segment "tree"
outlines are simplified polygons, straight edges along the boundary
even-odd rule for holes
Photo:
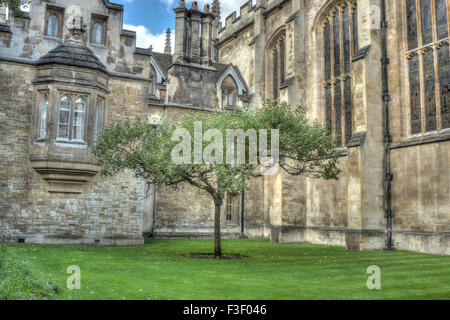
[[[30,3],[30,0],[0,0],[0,7],[5,6],[7,6],[9,10],[13,12],[15,16],[22,16],[23,14],[23,12],[21,8],[28,8]]]
[[[332,138],[328,136],[326,128],[317,122],[309,122],[306,117],[306,109],[302,107],[293,108],[288,104],[284,103],[277,105],[269,99],[260,110],[245,109],[234,112],[206,112],[188,113],[176,121],[164,119],[157,125],[141,119],[135,121],[125,120],[119,121],[107,127],[100,135],[93,151],[99,162],[103,176],[112,176],[126,169],[132,170],[136,177],[145,179],[150,184],[161,184],[175,188],[181,183],[187,183],[209,194],[214,202],[214,251],[215,257],[221,257],[220,212],[226,193],[238,194],[247,188],[249,177],[261,176],[260,163],[279,153],[279,165],[290,174],[310,176],[316,178],[337,179],[340,172],[337,166],[339,156]],[[260,142],[267,141],[267,155],[263,152],[265,148],[254,151],[255,139]],[[279,151],[268,142],[279,136]],[[267,138],[262,137],[268,132]]]

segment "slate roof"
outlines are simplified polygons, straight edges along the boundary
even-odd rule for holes
[[[72,42],[68,42],[58,46],[39,59],[36,65],[59,64],[80,67],[98,70],[103,72],[108,73],[107,68],[103,64],[97,57],[92,50],[83,44],[76,43]]]
[[[153,52],[151,53],[153,57],[163,73],[165,79],[168,79],[168,71],[171,66],[173,61],[173,56],[170,54],[166,54],[157,52]]]

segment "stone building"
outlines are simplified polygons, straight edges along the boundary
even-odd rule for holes
[[[144,233],[159,237],[210,237],[213,229],[213,204],[209,197],[185,185],[178,192],[158,185],[150,198],[145,198],[145,184],[126,172],[114,178],[103,179],[88,147],[95,142],[98,132],[109,123],[124,116],[136,118],[162,114],[170,118],[191,110],[231,109],[241,105],[260,107],[264,99],[271,98],[307,106],[309,119],[328,124],[330,134],[339,141],[343,154],[339,165],[342,171],[338,182],[288,176],[284,171],[275,176],[252,180],[243,197],[227,197],[223,212],[223,232],[226,237],[239,236],[244,218],[246,235],[254,237],[270,237],[273,242],[299,242],[343,246],[350,250],[379,250],[386,248],[450,255],[450,110],[448,105],[450,0],[260,0],[246,2],[221,25],[220,4],[218,0],[200,10],[196,1],[189,7],[181,0],[176,9],[175,47],[172,55],[170,44],[163,53],[136,47],[136,33],[123,29],[123,7],[105,0],[47,0],[33,0],[29,15],[17,17],[0,12],[0,236],[7,241],[35,243],[142,244]]]

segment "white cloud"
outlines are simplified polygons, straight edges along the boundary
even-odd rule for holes
[[[154,51],[160,52],[164,52],[166,34],[165,32],[158,34],[154,34],[144,26],[142,25],[137,26],[128,24],[124,24],[124,29],[131,30],[136,32],[137,42],[137,47],[148,48],[152,45]],[[172,35],[171,40],[172,52],[174,48],[174,30],[172,30]]]
[[[234,11],[236,11],[238,17],[240,13],[240,7],[248,0],[223,0],[219,3],[221,3],[221,19],[224,24],[225,22],[225,18]],[[172,9],[178,6],[178,0],[158,0],[166,5],[168,9]],[[212,0],[198,0],[199,9],[203,11],[205,4],[208,3],[212,5]],[[190,9],[193,0],[186,0],[186,6]],[[256,2],[256,0],[252,0],[253,6]]]
[[[154,51],[160,52],[164,52],[166,34],[163,32],[159,34],[154,34],[146,27],[142,25],[137,26],[128,24],[124,24],[124,29],[135,31],[137,36],[137,47],[147,48],[152,44]],[[239,13],[239,9],[242,4],[246,2],[246,0],[227,0],[225,1],[221,1],[221,14],[222,22],[224,23],[226,17],[234,11],[236,11],[238,17]],[[168,9],[174,9],[178,4],[178,0],[158,0],[162,3],[167,6]],[[205,3],[212,3],[212,0],[198,0],[200,10],[203,10]],[[174,30],[172,30],[171,44],[173,52],[174,46],[174,42],[175,38],[174,34]],[[190,8],[193,0],[186,0],[186,6]],[[127,2],[131,2],[134,0],[122,0]],[[253,0],[253,4],[255,4],[256,0]]]

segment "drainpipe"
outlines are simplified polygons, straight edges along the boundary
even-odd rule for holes
[[[241,200],[241,233],[239,237],[239,238],[243,239],[244,238],[248,238],[246,234],[245,233],[245,190],[242,191]]]
[[[394,213],[392,207],[392,186],[393,176],[391,169],[390,148],[392,141],[392,136],[390,131],[389,112],[389,105],[391,98],[389,91],[388,72],[389,59],[387,51],[387,34],[388,23],[386,19],[386,0],[381,0],[381,31],[382,53],[382,84],[383,90],[382,97],[384,109],[384,126],[385,131],[384,135],[385,153],[385,193],[384,197],[385,201],[385,207],[386,229],[387,232],[385,244],[385,250],[390,251],[394,250],[394,243],[392,235]]]

